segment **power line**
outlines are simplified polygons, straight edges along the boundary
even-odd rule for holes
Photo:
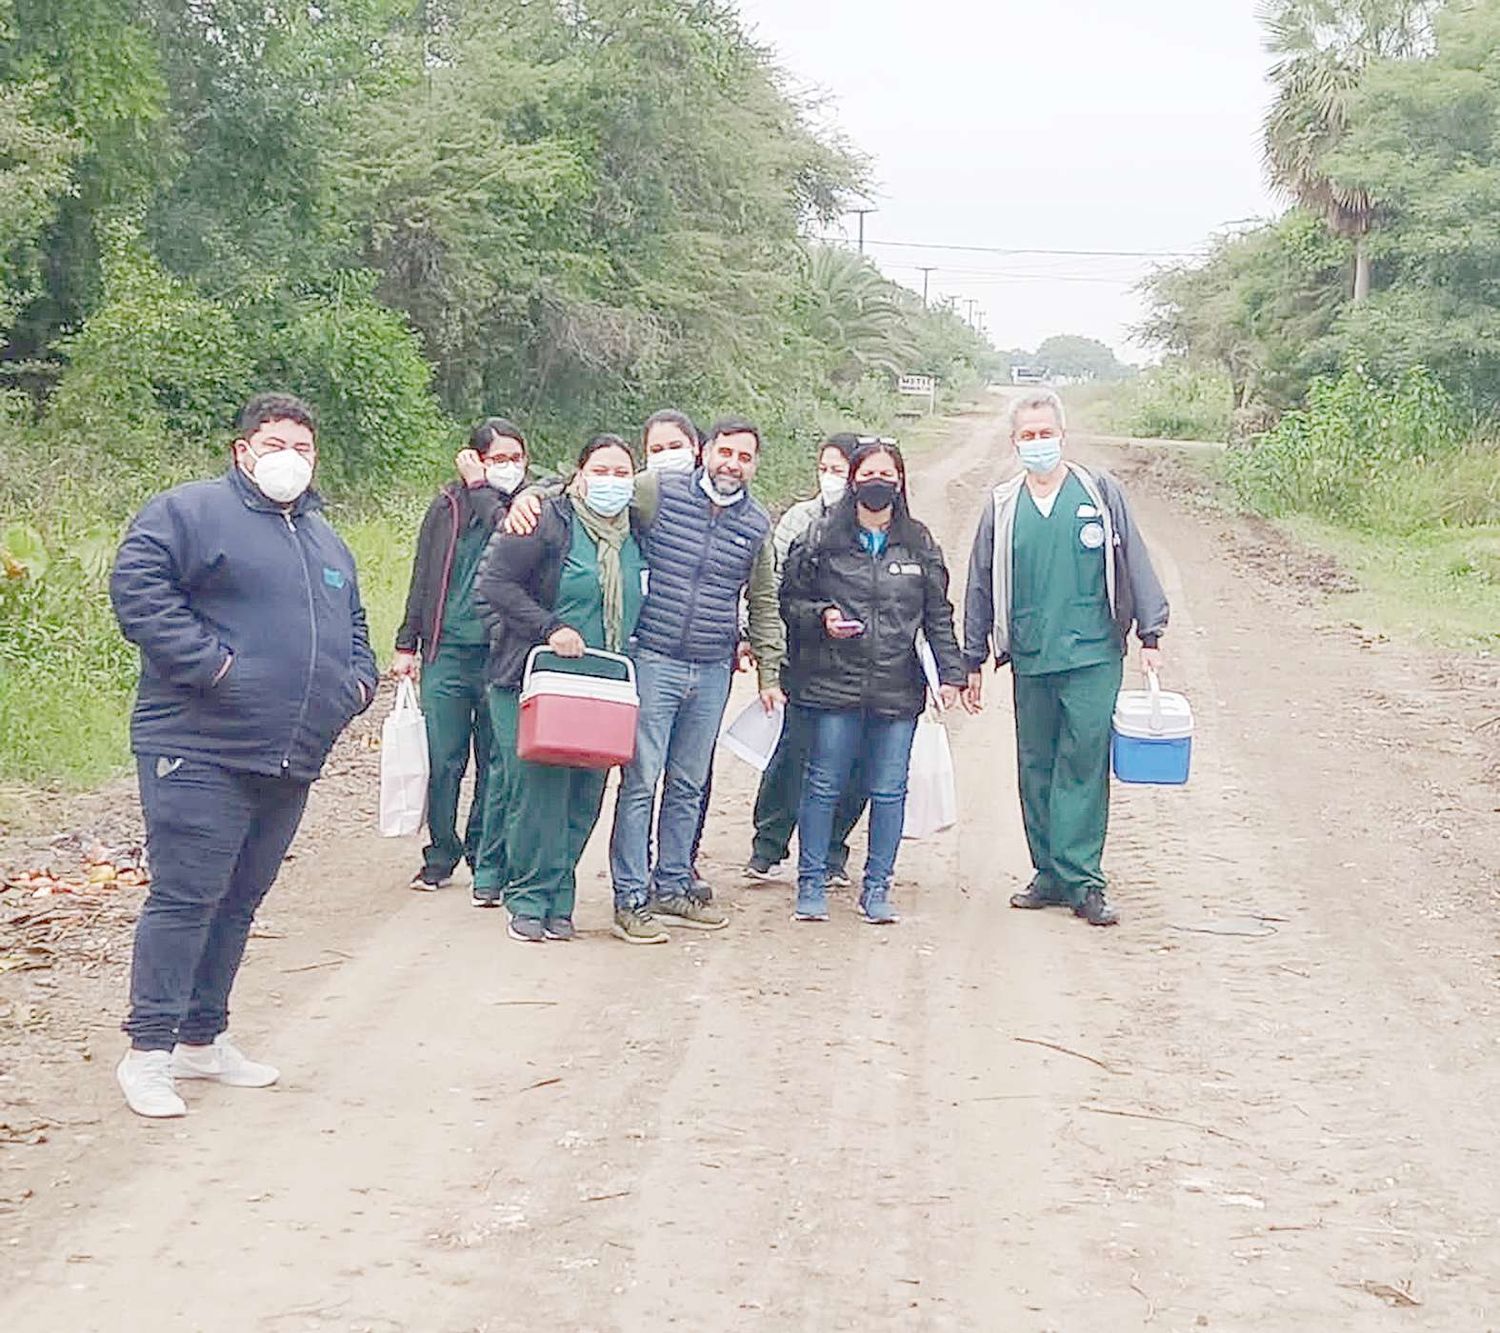
[[[996,254],[1010,256],[1050,256],[1152,259],[1193,258],[1201,256],[1202,251],[1149,251],[1094,249],[1016,248],[987,246],[917,242],[907,242],[867,239],[865,245],[898,248]],[[818,237],[823,243],[843,243],[844,237]]]

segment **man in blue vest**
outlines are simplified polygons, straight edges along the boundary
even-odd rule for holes
[[[716,423],[703,447],[701,462],[690,471],[649,471],[636,476],[632,509],[645,555],[647,585],[633,647],[640,701],[634,761],[623,770],[609,852],[615,903],[614,935],[630,944],[662,944],[668,937],[662,923],[703,930],[721,930],[729,921],[693,885],[692,850],[740,636],[739,603],[743,592],[748,606],[748,639],[757,664],[761,702],[768,712],[785,703],[779,676],[785,653],[785,633],[779,610],[769,513],[748,492],[761,456],[759,429],[745,419],[731,418]],[[536,491],[519,496],[504,524],[508,532],[529,532],[535,528],[541,504]],[[654,874],[650,861],[651,820],[657,784],[662,784]]]
[[[241,411],[230,470],[218,479],[184,484],[151,500],[132,523],[117,556],[109,591],[121,629],[141,652],[141,678],[131,724],[153,881],[135,935],[127,1032],[132,1043],[116,1073],[130,1109],[148,1118],[181,1116],[187,1110],[174,1081],[199,1078],[237,1087],[263,1087],[277,1081],[276,1068],[247,1058],[226,1037],[229,998],[257,907],[273,883],[299,824],[310,788],[338,734],[372,702],[378,680],[350,551],[319,512],[323,503],[311,486],[317,461],[314,419],[307,405],[288,395],[262,394]]]
[[[629,943],[664,943],[663,924],[707,930],[724,928],[728,918],[694,891],[691,852],[739,639],[739,602],[744,591],[749,611],[749,639],[758,667],[761,700],[768,712],[785,702],[779,683],[786,642],[777,600],[770,516],[748,491],[760,459],[761,438],[755,425],[732,417],[715,423],[704,446],[701,465],[690,473],[649,473],[638,478],[634,507],[643,540],[649,582],[636,633],[635,657],[641,702],[635,759],[623,772],[609,851],[615,899],[614,935]],[[655,789],[663,781],[654,872],[649,864],[650,827]]]

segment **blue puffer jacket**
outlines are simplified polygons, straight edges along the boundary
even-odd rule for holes
[[[286,511],[269,502],[237,468],[219,479],[186,484],[155,497],[135,518],[118,552],[109,591],[123,634],[142,649],[142,673],[132,721],[132,749],[139,755],[196,757],[231,769],[308,781],[316,778],[337,735],[373,699],[378,679],[351,553],[320,513],[321,499],[309,492]]]
[[[728,662],[740,640],[739,598],[772,527],[767,510],[747,494],[731,506],[717,507],[700,491],[701,470],[688,475],[666,475],[661,479],[659,509],[645,531],[644,550],[651,580],[637,627],[637,642],[648,650],[689,662]]]

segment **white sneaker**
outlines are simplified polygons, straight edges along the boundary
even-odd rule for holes
[[[130,1049],[121,1060],[116,1071],[117,1079],[130,1109],[140,1116],[152,1118],[171,1118],[185,1116],[188,1108],[173,1086],[172,1054],[163,1050],[141,1051]]]
[[[273,1066],[251,1060],[229,1041],[227,1035],[221,1034],[210,1047],[178,1044],[172,1053],[172,1073],[178,1078],[211,1080],[228,1086],[258,1088],[273,1085],[279,1079],[279,1071]]]

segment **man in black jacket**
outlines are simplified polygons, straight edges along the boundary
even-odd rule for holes
[[[231,470],[218,480],[190,483],[155,497],[134,520],[119,550],[109,590],[122,631],[141,651],[141,677],[131,730],[146,824],[152,881],[135,937],[127,1031],[132,1044],[116,1073],[131,1110],[152,1118],[184,1115],[173,1077],[259,1088],[277,1080],[275,1068],[250,1060],[227,1040],[228,1000],[256,909],[272,884],[299,824],[309,790],[337,736],[372,701],[378,680],[351,554],[319,512],[323,502],[310,488],[317,457],[312,410],[293,397],[267,394],[253,399],[240,414]]]
[[[488,540],[524,481],[528,460],[526,442],[512,422],[492,417],[474,428],[468,447],[455,458],[460,481],[444,486],[430,505],[420,531],[403,622],[396,635],[393,673],[400,679],[421,675],[421,699],[429,749],[428,838],[423,865],[409,884],[415,890],[432,891],[447,884],[461,858],[474,867],[481,842],[490,767],[491,731],[484,678],[490,641],[472,594],[476,572]],[[462,841],[457,833],[458,797],[472,750],[475,773],[474,793]],[[474,891],[475,906],[499,906],[499,894]]]

